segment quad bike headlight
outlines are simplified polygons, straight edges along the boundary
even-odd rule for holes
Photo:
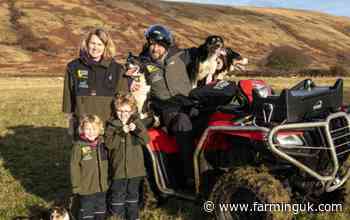
[[[293,134],[287,135],[289,134],[285,134],[281,135],[277,135],[276,139],[277,139],[278,144],[279,144],[285,147],[292,146],[301,146],[305,145],[304,141],[303,140],[299,135]]]
[[[260,85],[257,85],[255,88],[255,89],[260,96],[264,98],[269,97],[267,96],[271,93],[270,92],[269,90],[268,87]]]

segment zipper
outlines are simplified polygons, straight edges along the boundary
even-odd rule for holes
[[[97,152],[97,160],[98,172],[99,178],[98,178],[99,180],[100,192],[103,192],[102,180],[101,169],[100,153],[100,144],[98,144],[97,147],[96,152],[97,150],[96,154]]]

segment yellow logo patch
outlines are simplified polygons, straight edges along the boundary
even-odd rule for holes
[[[146,67],[149,73],[152,73],[160,71],[160,68],[156,66],[152,65],[147,65]]]
[[[91,156],[92,152],[92,150],[89,146],[85,146],[81,148],[82,154],[82,160],[88,160],[92,159],[92,154]]]
[[[77,73],[77,77],[80,79],[88,79],[88,71],[86,70],[78,70]]]

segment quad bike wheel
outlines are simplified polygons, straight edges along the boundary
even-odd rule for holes
[[[215,204],[215,209],[214,213],[217,220],[288,220],[292,219],[292,212],[267,211],[263,212],[260,205],[258,208],[257,204],[267,204],[290,203],[290,198],[288,193],[281,183],[270,174],[267,172],[251,167],[243,167],[231,171],[221,176],[217,183],[216,183],[210,196],[210,200]],[[245,211],[236,210],[220,211],[220,207],[219,204],[249,204],[249,208]]]
[[[350,180],[347,180],[343,185],[334,191],[332,192],[328,192],[321,195],[320,200],[315,202],[315,203],[330,204],[342,204],[342,206],[345,212],[349,212],[350,208]],[[342,176],[346,175],[347,172],[350,167],[350,155],[348,155],[345,161],[341,163],[339,172]]]

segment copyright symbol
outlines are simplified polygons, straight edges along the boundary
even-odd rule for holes
[[[214,211],[215,209],[215,204],[211,201],[206,201],[205,203],[204,201],[203,207],[204,211],[208,213],[210,213]]]

